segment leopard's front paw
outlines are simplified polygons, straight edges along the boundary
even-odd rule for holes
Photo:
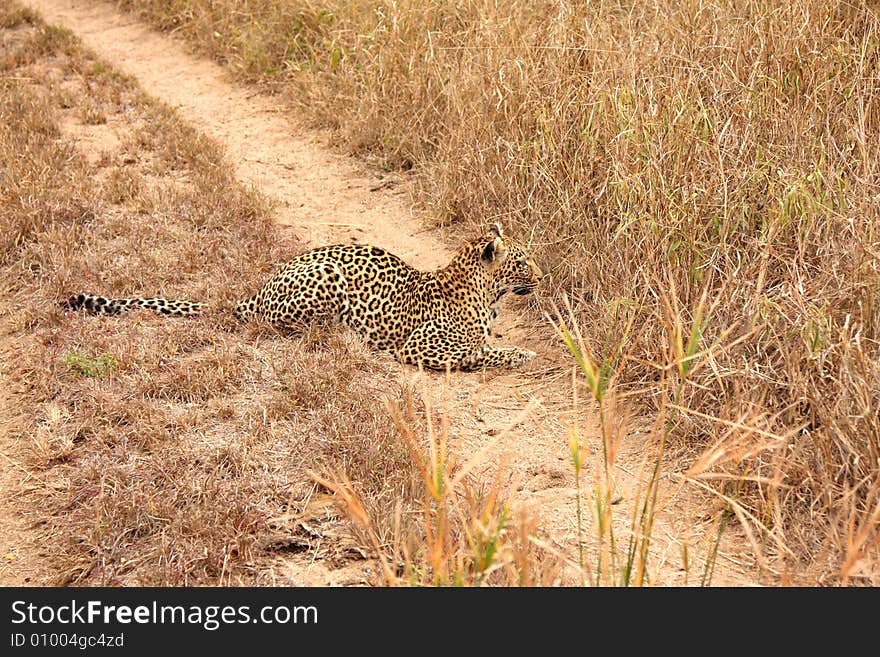
[[[519,367],[535,359],[537,355],[534,351],[522,349],[518,349],[511,362],[512,367]]]

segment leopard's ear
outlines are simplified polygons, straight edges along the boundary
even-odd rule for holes
[[[486,268],[491,270],[503,263],[507,256],[508,250],[504,242],[500,236],[496,236],[493,240],[489,241],[483,248],[481,255],[481,262]]]
[[[489,235],[500,238],[503,238],[503,230],[501,224],[496,222],[489,226],[487,233]]]

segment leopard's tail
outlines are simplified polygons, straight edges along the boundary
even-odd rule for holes
[[[163,315],[172,316],[195,316],[201,313],[206,307],[205,303],[178,300],[169,300],[161,297],[145,298],[121,298],[117,299],[96,295],[83,293],[73,296],[62,302],[61,306],[65,309],[74,311],[81,310],[94,314],[102,314],[115,315],[133,309],[147,309]]]

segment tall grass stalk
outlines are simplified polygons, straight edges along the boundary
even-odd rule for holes
[[[471,475],[485,468],[487,459],[500,442],[534,410],[535,402],[529,404],[502,430],[466,460],[450,451],[450,428],[446,409],[439,411],[439,427],[429,390],[424,386],[421,396],[425,409],[426,422],[422,430],[415,420],[414,399],[411,393],[401,405],[387,401],[386,409],[420,476],[422,490],[421,521],[412,527],[410,535],[402,538],[402,548],[382,544],[354,484],[338,473],[314,474],[315,480],[336,494],[340,505],[362,533],[367,534],[381,565],[385,585],[481,586],[487,584],[527,585],[544,581],[553,570],[542,566],[544,556],[539,541],[535,541],[536,523],[530,515],[514,512],[504,487],[504,463],[498,465],[488,487],[479,487]]]

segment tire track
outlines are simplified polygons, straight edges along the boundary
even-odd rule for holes
[[[277,203],[276,218],[280,224],[295,226],[298,234],[309,246],[357,240],[393,246],[399,256],[426,270],[443,265],[453,253],[440,240],[423,234],[401,194],[375,188],[380,186],[350,159],[333,153],[322,143],[320,133],[308,131],[287,118],[288,109],[271,98],[230,82],[228,73],[216,63],[192,56],[181,41],[158,33],[129,16],[120,13],[110,4],[77,0],[27,0],[48,21],[74,31],[84,44],[120,71],[136,78],[146,92],[174,108],[195,127],[225,146],[230,161],[234,164],[239,180],[252,184]]]

